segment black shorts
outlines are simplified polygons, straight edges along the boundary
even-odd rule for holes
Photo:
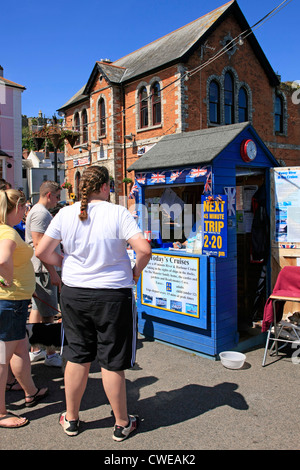
[[[110,370],[119,371],[133,367],[135,361],[137,330],[137,318],[135,305],[131,289],[91,289],[70,287],[63,285],[60,298],[63,324],[67,344],[64,348],[64,356],[68,361],[76,363],[84,363],[91,362],[97,357],[101,367]]]

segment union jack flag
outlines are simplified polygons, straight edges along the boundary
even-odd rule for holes
[[[170,182],[172,182],[176,180],[182,173],[182,170],[181,172],[177,171],[173,172],[172,171],[170,178]]]
[[[140,184],[145,184],[146,178],[144,175],[140,175],[136,177],[136,181]]]
[[[190,172],[189,176],[193,178],[194,178],[206,175],[207,171],[207,169],[206,168],[202,168],[198,167],[197,169],[192,169]]]
[[[165,175],[157,173],[153,173],[151,177],[151,178],[150,182],[153,183],[164,183],[165,181]]]
[[[207,177],[206,182],[204,188],[204,193],[211,193],[212,191],[211,185],[212,181],[211,176],[211,171],[210,171]]]
[[[137,194],[139,190],[137,185],[135,183],[132,187],[128,197],[130,198],[128,199],[131,199],[135,197],[134,193],[137,192]]]
[[[235,214],[236,195],[236,188],[234,187],[224,187],[224,191],[228,198],[228,216],[234,216]]]

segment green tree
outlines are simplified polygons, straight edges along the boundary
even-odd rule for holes
[[[35,149],[34,141],[33,141],[31,133],[28,127],[22,127],[22,148],[30,151]]]

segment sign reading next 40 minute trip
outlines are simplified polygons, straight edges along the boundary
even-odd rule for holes
[[[202,253],[207,255],[221,257],[227,257],[227,198],[226,194],[221,196],[202,196],[201,201],[203,205],[203,244]]]

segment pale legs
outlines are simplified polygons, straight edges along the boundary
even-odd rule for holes
[[[68,361],[65,368],[64,379],[65,386],[66,408],[66,419],[69,421],[78,420],[81,400],[86,387],[89,371],[91,363],[78,364]]]
[[[5,395],[9,363],[10,365],[14,376],[21,386],[25,393],[25,396],[32,396],[37,392],[37,388],[34,383],[31,374],[31,366],[28,351],[28,345],[27,336],[24,339],[16,341],[11,341],[5,342],[6,356],[6,364],[0,364],[0,417],[5,416],[7,413],[5,402]],[[5,420],[5,427],[6,426],[10,426],[20,424],[26,420],[23,418],[12,417]],[[42,394],[46,389],[41,389]],[[3,420],[1,424],[4,424]]]
[[[66,418],[68,421],[77,420],[79,416],[80,405],[82,397],[86,387],[90,367],[90,363],[79,364],[70,362],[67,362],[64,379],[65,383],[66,406],[67,406]],[[128,422],[127,405],[126,390],[125,375],[124,371],[110,371],[101,367],[102,375],[102,381],[105,392],[113,411],[115,419],[115,424],[122,426],[127,426]]]
[[[101,367],[103,386],[107,397],[109,401],[113,411],[115,419],[115,424],[123,427],[128,425],[127,401],[126,390],[125,375],[124,371],[110,371]]]

